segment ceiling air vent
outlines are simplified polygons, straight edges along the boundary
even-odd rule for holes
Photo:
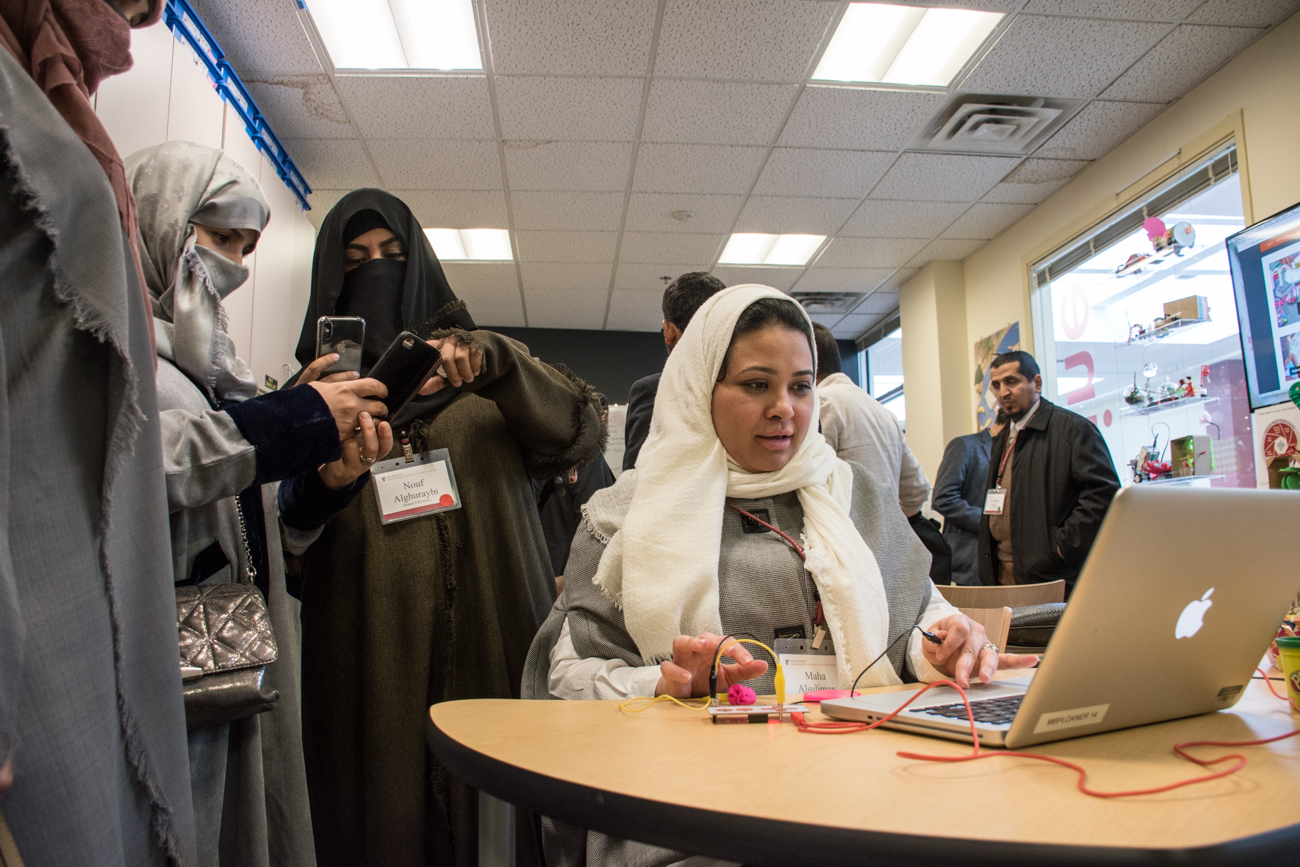
[[[864,296],[864,293],[836,292],[796,292],[791,293],[792,297],[802,305],[809,314],[823,314],[846,313],[853,309]]]
[[[968,154],[1005,154],[1020,155],[1028,153],[1055,131],[1082,105],[1082,100],[1073,99],[956,93],[948,101],[912,146],[912,150]]]

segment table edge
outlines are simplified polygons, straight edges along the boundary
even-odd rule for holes
[[[808,825],[794,821],[773,820],[683,806],[604,790],[527,770],[474,750],[443,732],[432,718],[432,709],[426,720],[427,743],[435,758],[461,780],[499,799],[565,823],[676,850],[754,865],[817,864],[838,865],[893,864],[945,858],[950,863],[1013,867],[1029,863],[1051,863],[1057,867],[1129,867],[1133,865],[1178,863],[1187,867],[1240,863],[1243,859],[1291,856],[1300,845],[1300,823],[1228,842],[1193,848],[1142,848],[1033,843],[908,834],[818,826],[814,841],[809,842]],[[719,842],[724,837],[748,840],[750,851],[738,851]]]

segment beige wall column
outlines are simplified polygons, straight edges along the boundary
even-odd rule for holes
[[[966,330],[967,320],[963,264],[955,261],[935,261],[902,286],[899,294],[908,442],[932,483],[946,444],[952,437],[972,432],[972,392],[967,383],[969,345]]]

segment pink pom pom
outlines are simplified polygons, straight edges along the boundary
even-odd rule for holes
[[[751,705],[755,703],[756,699],[756,694],[753,689],[739,683],[731,686],[727,694],[730,705],[737,706]]]

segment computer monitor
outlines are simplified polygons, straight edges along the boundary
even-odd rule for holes
[[[1248,398],[1252,412],[1287,400],[1290,387],[1300,380],[1300,203],[1227,238],[1225,243],[1236,297],[1244,362],[1246,367]]]

